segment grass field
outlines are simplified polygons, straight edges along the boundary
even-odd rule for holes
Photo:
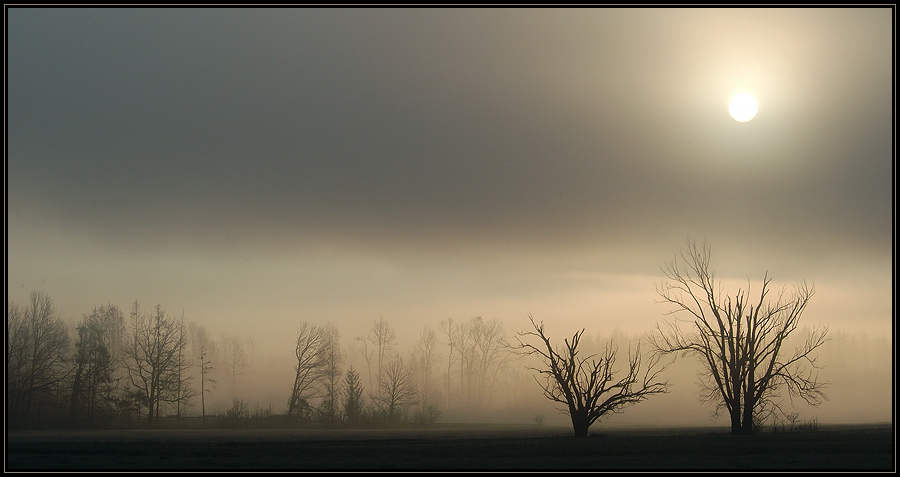
[[[125,471],[164,470],[206,471],[211,470],[286,471],[346,470],[354,471],[403,470],[511,471],[656,470],[787,470],[896,471],[896,450],[893,424],[861,426],[820,426],[818,430],[802,432],[765,432],[747,436],[732,435],[724,428],[637,429],[604,429],[598,425],[587,438],[575,439],[570,428],[493,426],[440,426],[430,429],[352,430],[261,429],[182,429],[93,431],[7,431],[6,471],[50,471],[116,470]]]

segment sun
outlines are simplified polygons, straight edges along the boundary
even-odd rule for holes
[[[729,105],[729,112],[736,121],[745,122],[752,120],[756,115],[758,111],[758,106],[754,97],[747,93],[740,93],[732,98]]]

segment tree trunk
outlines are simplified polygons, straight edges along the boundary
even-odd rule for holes
[[[74,377],[74,381],[72,386],[72,390],[70,402],[70,416],[74,419],[77,417],[79,404],[79,400],[81,392],[82,385],[82,381],[81,377],[82,373],[82,369],[79,365]]]
[[[205,398],[204,381],[201,375],[201,424],[205,426]]]
[[[156,397],[155,391],[151,390],[148,400],[148,419],[147,421],[148,425],[152,425],[154,418],[154,408]]]
[[[743,400],[741,390],[742,392],[742,383],[739,377],[740,375],[740,368],[736,362],[728,364],[730,370],[733,396],[731,400],[730,412],[731,418],[732,433],[740,433],[742,430],[742,424],[741,420],[742,414],[742,406]]]
[[[731,434],[737,434],[742,432],[741,416],[741,412],[739,407],[734,407],[730,410],[731,424]]]
[[[749,434],[755,432],[753,417],[754,412],[757,402],[757,390],[755,386],[755,372],[756,368],[754,360],[748,364],[748,374],[746,378],[746,387],[744,391],[743,416],[743,425],[742,429],[744,433]]]
[[[588,422],[587,417],[578,413],[571,413],[571,418],[575,435],[575,437],[580,438],[587,437],[588,433],[589,426]]]
[[[754,405],[750,402],[745,402],[744,409],[743,422],[742,429],[742,433],[749,434],[754,433],[753,418],[753,409]]]

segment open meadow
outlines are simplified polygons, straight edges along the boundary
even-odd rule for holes
[[[468,471],[699,470],[788,470],[896,471],[896,450],[893,424],[858,426],[820,426],[817,430],[798,432],[764,432],[752,435],[731,435],[726,428],[630,429],[606,429],[597,425],[587,438],[575,439],[570,428],[556,427],[440,425],[430,429],[369,429],[365,430],[311,429],[175,429],[83,431],[7,431],[6,471],[161,470],[206,471],[210,470],[289,471],[345,470],[354,471],[403,470],[441,471],[446,470]]]

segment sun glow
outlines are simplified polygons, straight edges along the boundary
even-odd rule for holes
[[[754,97],[747,93],[740,93],[732,98],[729,107],[729,112],[736,121],[745,122],[752,120],[756,115],[758,111],[758,106]]]

